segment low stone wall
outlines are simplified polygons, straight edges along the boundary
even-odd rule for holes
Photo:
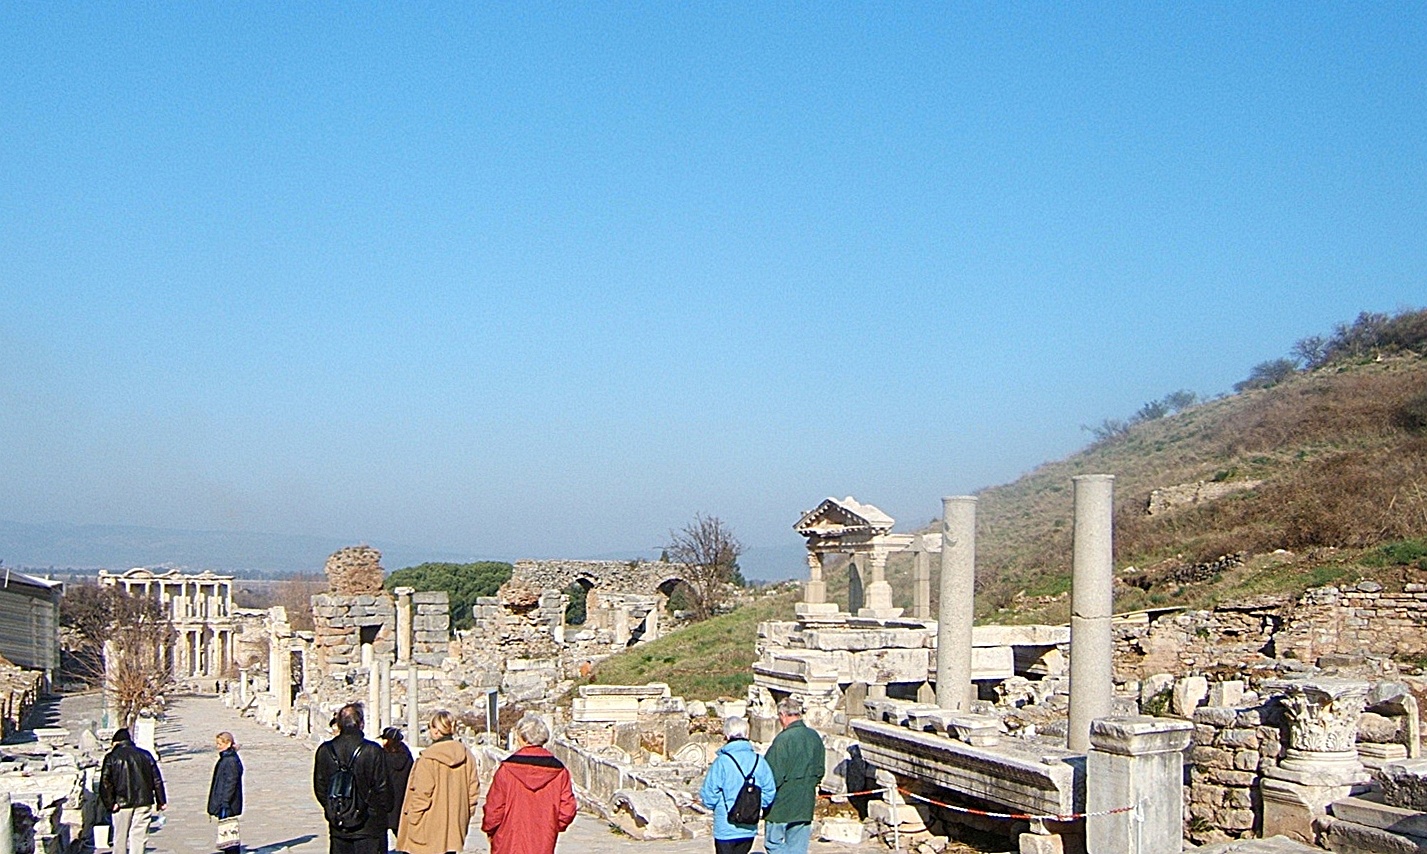
[[[1194,731],[1188,757],[1187,793],[1188,801],[1186,836],[1198,844],[1203,844],[1254,836],[1261,826],[1262,806],[1259,791],[1260,768],[1267,763],[1276,763],[1281,756],[1284,739],[1281,709],[1273,701],[1246,707],[1202,707],[1193,712]]]

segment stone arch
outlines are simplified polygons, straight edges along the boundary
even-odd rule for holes
[[[589,597],[596,586],[596,580],[587,574],[582,574],[575,577],[571,584],[565,588],[565,592],[570,596],[570,602],[566,609],[566,624],[571,625],[582,625],[586,622],[589,609]],[[576,594],[576,588],[581,589],[582,593]]]
[[[682,598],[686,601],[691,601],[694,591],[693,586],[685,579],[679,576],[669,576],[659,583],[656,587],[657,592],[664,597],[665,603],[669,603],[670,610],[676,610],[680,599],[676,598],[676,594],[682,594]]]

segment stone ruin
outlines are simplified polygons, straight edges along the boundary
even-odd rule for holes
[[[1177,850],[1183,840],[1241,851],[1286,851],[1319,844],[1340,851],[1427,850],[1427,819],[1416,819],[1427,787],[1418,710],[1427,682],[1398,672],[1390,654],[1424,650],[1427,589],[1384,590],[1372,583],[1313,590],[1294,602],[1251,602],[1198,613],[1163,609],[1114,616],[1110,554],[1110,477],[1091,476],[1077,479],[1071,626],[971,626],[975,499],[946,499],[940,535],[894,535],[889,516],[851,499],[829,500],[799,521],[810,547],[810,578],[793,620],[762,624],[748,697],[714,704],[686,703],[662,686],[581,686],[570,712],[549,706],[583,664],[639,639],[622,635],[616,618],[577,628],[564,625],[568,586],[534,585],[529,569],[475,607],[476,628],[449,643],[439,665],[414,662],[416,623],[431,632],[441,616],[407,604],[421,594],[399,590],[392,622],[380,604],[359,602],[331,618],[378,626],[369,657],[348,639],[331,645],[339,657],[298,680],[311,692],[312,677],[327,678],[333,690],[314,692],[308,732],[338,699],[367,699],[391,721],[420,707],[482,708],[487,692],[547,710],[556,728],[552,747],[570,767],[587,803],[639,839],[702,834],[708,820],[693,795],[720,738],[720,716],[747,715],[755,741],[767,743],[777,731],[774,704],[784,696],[799,696],[828,751],[824,793],[842,805],[818,821],[827,840],[893,839],[920,854],[933,854],[966,826],[1018,836],[1022,852],[1143,852]],[[884,560],[899,549],[915,553],[911,613],[890,606]],[[852,554],[849,609],[827,602],[822,557],[839,552]],[[587,605],[635,614],[640,594],[591,589]],[[942,614],[929,618],[929,561],[941,560]],[[394,624],[395,662],[376,639]],[[483,756],[499,759],[498,745],[486,743]]]
[[[25,741],[15,738],[44,685],[43,671],[24,670],[6,662],[0,665],[0,694],[5,706],[4,725],[6,740],[0,747],[0,837],[15,854],[65,854],[82,849],[101,810],[97,795],[99,766],[108,743],[96,736],[97,723],[77,734],[60,727],[43,727],[33,730],[34,741]]]
[[[375,595],[383,592],[384,578],[380,552],[368,546],[361,545],[344,548],[331,555],[326,562],[325,569],[331,593],[340,596]]]

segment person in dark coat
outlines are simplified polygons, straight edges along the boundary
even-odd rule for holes
[[[161,774],[153,754],[133,744],[129,729],[121,728],[112,736],[113,748],[103,759],[99,790],[101,801],[111,816],[113,831],[113,851],[117,854],[143,854],[151,812],[155,809],[162,811],[166,808],[166,794]]]
[[[405,745],[402,731],[395,727],[388,727],[380,734],[380,741],[383,745],[389,784],[392,794],[392,805],[388,815],[388,829],[395,834],[399,828],[400,817],[406,790],[413,763],[413,759],[410,749]]]
[[[243,810],[243,768],[232,733],[220,732],[215,737],[215,746],[219,752],[219,757],[215,766],[209,792],[207,813],[218,820],[240,816]]]
[[[217,846],[220,851],[235,851],[241,846],[237,832],[236,820],[243,810],[242,763],[232,734],[225,731],[215,735],[215,746],[220,754],[215,766],[208,796],[207,813],[220,821]]]
[[[313,785],[315,796],[326,812],[331,780],[343,764],[350,764],[353,773],[355,798],[365,819],[360,827],[350,830],[341,829],[329,821],[329,854],[386,854],[386,835],[391,796],[382,746],[363,737],[364,711],[361,703],[351,703],[339,710],[337,717],[340,734],[319,746],[314,761]]]

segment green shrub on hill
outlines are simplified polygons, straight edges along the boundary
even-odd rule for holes
[[[454,629],[470,628],[473,624],[472,608],[478,597],[491,596],[511,577],[513,566],[506,562],[483,561],[463,564],[436,562],[430,562],[393,571],[385,580],[385,589],[390,590],[400,586],[409,586],[418,591],[445,590],[449,596],[451,625]]]

